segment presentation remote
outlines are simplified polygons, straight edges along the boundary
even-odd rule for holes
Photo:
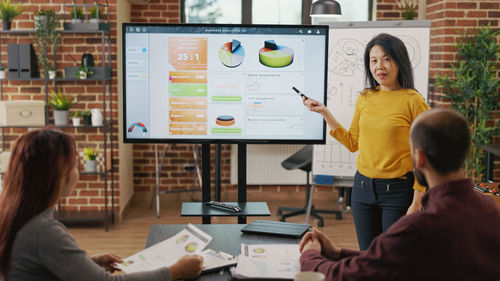
[[[206,203],[205,204],[211,207],[217,208],[233,212],[240,212],[241,210],[241,208],[237,205],[230,204],[217,201],[210,201]]]

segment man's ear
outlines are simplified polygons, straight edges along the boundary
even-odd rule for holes
[[[414,153],[414,155],[415,167],[420,169],[426,165],[427,163],[427,158],[424,152],[420,149],[416,149]]]

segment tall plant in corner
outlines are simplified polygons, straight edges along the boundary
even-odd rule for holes
[[[38,56],[38,62],[47,78],[48,73],[51,63],[47,60],[47,55],[51,53],[54,54],[56,50],[58,41],[58,37],[59,33],[55,29],[60,26],[59,20],[59,16],[52,10],[46,10],[42,9],[35,14],[35,26],[36,44],[38,47],[37,58]]]
[[[486,165],[484,152],[480,149],[480,145],[490,143],[493,136],[500,133],[500,122],[492,125],[492,118],[494,113],[500,111],[500,106],[498,101],[500,97],[499,92],[500,80],[496,75],[500,47],[494,38],[500,33],[489,26],[477,29],[477,33],[471,36],[465,36],[456,44],[458,64],[452,64],[451,67],[454,74],[454,78],[438,75],[436,85],[441,87],[446,98],[450,100],[452,108],[463,114],[466,118],[472,130],[472,147],[465,165],[470,176],[476,181],[483,179]]]

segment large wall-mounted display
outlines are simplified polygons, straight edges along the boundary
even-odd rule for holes
[[[319,114],[311,112],[303,106],[301,98],[291,88],[296,87],[309,96],[326,103],[326,84],[328,33],[328,26],[252,25],[208,25],[148,24],[124,23],[123,27],[124,103],[124,142],[156,143],[167,142],[231,143],[325,143],[325,123]]]

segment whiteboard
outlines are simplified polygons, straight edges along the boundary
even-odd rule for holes
[[[350,128],[357,97],[365,87],[364,61],[363,57],[366,44],[374,37],[381,33],[387,33],[399,37],[406,45],[414,72],[415,89],[422,94],[427,101],[428,91],[430,33],[431,21],[382,21],[380,22],[338,22],[330,24],[328,61],[327,106],[334,116],[346,129]],[[351,153],[335,139],[329,135],[330,128],[326,128],[327,132],[326,145],[314,145],[313,162],[313,174],[353,177],[356,171],[356,161],[358,153]]]

